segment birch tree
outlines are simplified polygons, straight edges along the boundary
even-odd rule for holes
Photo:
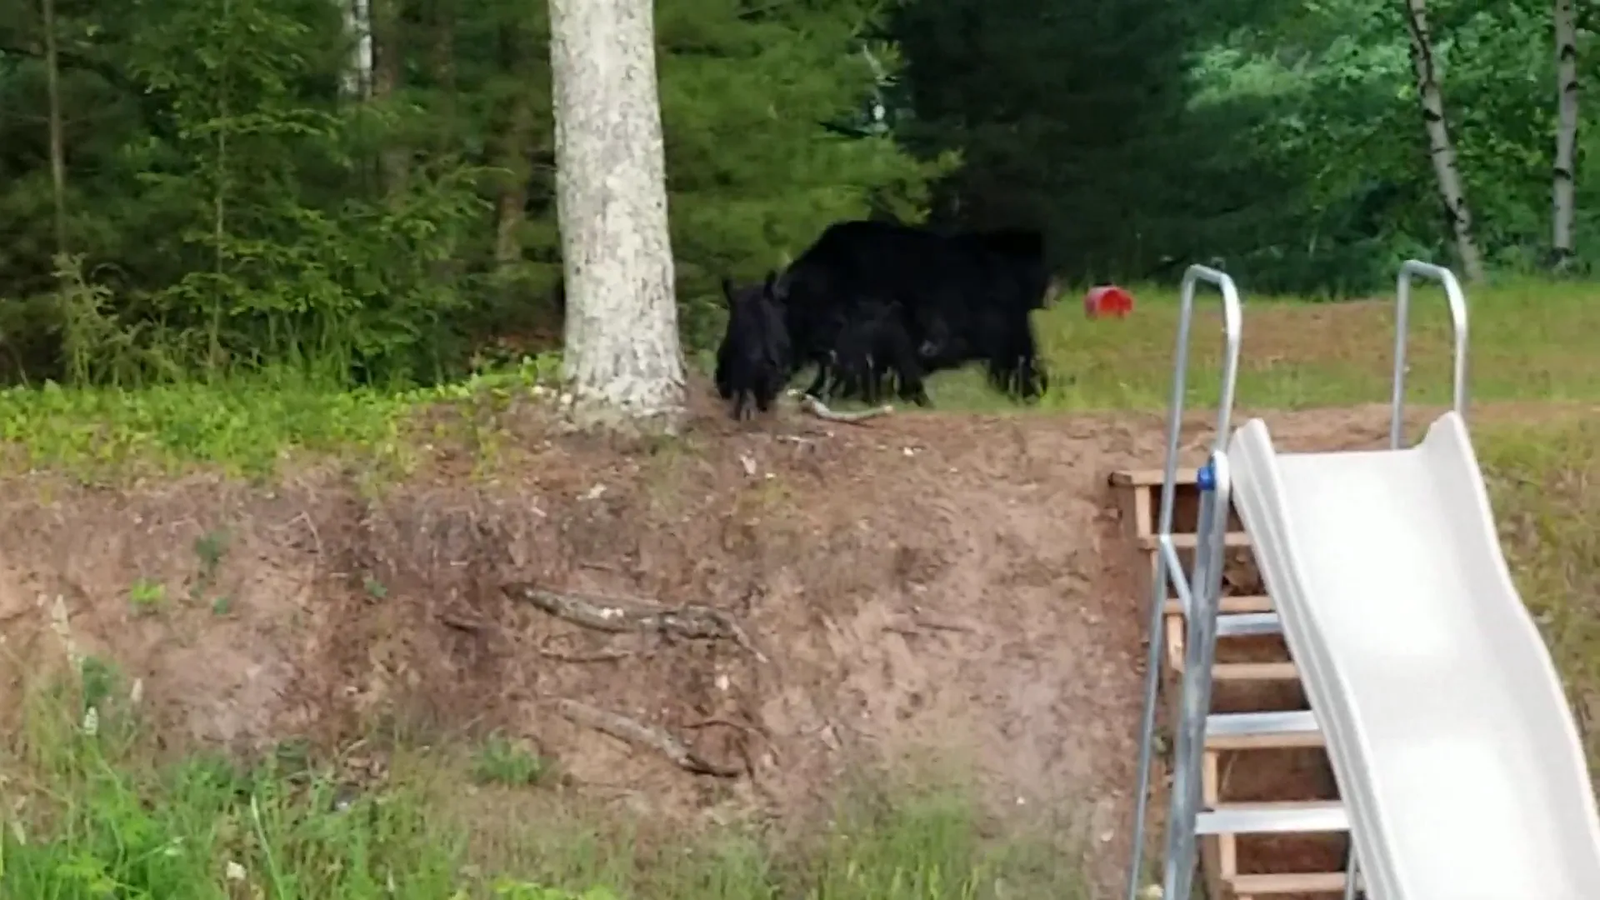
[[[1458,164],[1457,155],[1448,130],[1439,78],[1426,11],[1426,0],[1406,0],[1406,19],[1417,93],[1440,197],[1450,222],[1459,260],[1469,281],[1481,281],[1485,275],[1482,255],[1476,243],[1472,218]]]
[[[1553,171],[1552,199],[1553,211],[1551,261],[1557,269],[1563,268],[1573,256],[1573,224],[1575,212],[1575,150],[1579,118],[1577,50],[1577,35],[1574,0],[1555,0],[1553,13],[1557,82],[1557,124]]]
[[[667,211],[664,152],[656,67],[652,0],[549,0],[558,218],[567,295],[564,370],[580,422],[675,429],[683,409],[685,380],[679,340]]]
[[[347,0],[342,6],[346,33],[350,42],[349,57],[341,79],[341,91],[347,97],[358,100],[370,99],[373,81],[373,61],[372,20],[369,0]]]

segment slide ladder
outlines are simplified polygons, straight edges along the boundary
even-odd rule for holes
[[[1385,900],[1568,900],[1600,896],[1600,823],[1577,731],[1549,654],[1510,580],[1465,422],[1466,303],[1454,276],[1446,269],[1411,260],[1400,268],[1390,450],[1280,455],[1260,419],[1230,434],[1242,313],[1234,282],[1222,272],[1195,265],[1185,274],[1165,469],[1160,473],[1115,473],[1112,482],[1129,489],[1123,519],[1152,558],[1150,641],[1136,823],[1127,897],[1139,897],[1163,647],[1180,679],[1162,896],[1189,900],[1198,847],[1212,898],[1336,893]],[[1415,448],[1402,448],[1405,354],[1411,282],[1419,275],[1444,283],[1455,328],[1454,405]],[[1176,466],[1195,288],[1203,281],[1219,287],[1223,302],[1224,355],[1216,437],[1206,466],[1185,472]],[[1224,751],[1326,747],[1341,797],[1337,802],[1222,803],[1217,760]],[[1303,835],[1349,833],[1347,871],[1241,875],[1234,840],[1241,835]],[[1216,713],[1212,686],[1262,681],[1299,679],[1312,708]],[[1283,639],[1294,660],[1262,665],[1217,662],[1218,639],[1272,636]],[[1229,547],[1251,546],[1266,594],[1220,597]],[[1174,534],[1178,488],[1189,482],[1199,491],[1193,535]],[[1160,521],[1151,523],[1151,489],[1161,487]]]

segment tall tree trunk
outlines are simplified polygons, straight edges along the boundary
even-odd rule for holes
[[[1574,0],[1555,0],[1553,14],[1557,79],[1557,101],[1558,117],[1554,158],[1552,195],[1553,199],[1552,262],[1557,269],[1564,268],[1573,256],[1573,224],[1575,212],[1575,150],[1579,119],[1579,110],[1575,7]]]
[[[522,246],[519,233],[525,219],[525,209],[529,198],[530,158],[532,151],[533,113],[530,103],[518,99],[513,102],[505,132],[502,136],[499,165],[512,173],[506,184],[500,189],[496,200],[495,257],[497,266],[504,271],[522,261]]]
[[[349,99],[365,100],[370,98],[373,80],[373,54],[371,14],[369,0],[343,0],[346,37],[350,44],[350,56],[342,77],[342,91]]]
[[[654,46],[652,0],[549,0],[557,172],[557,199],[568,304],[565,331],[564,375],[570,382],[579,418],[590,423],[675,428],[684,412],[685,378],[678,333],[668,221],[663,142]]]
[[[1458,257],[1468,280],[1477,282],[1484,278],[1483,260],[1473,232],[1473,222],[1459,170],[1456,153],[1449,135],[1426,14],[1426,0],[1406,0],[1406,23],[1410,34],[1411,52],[1418,95],[1439,191],[1454,234]]]
[[[389,100],[400,85],[401,59],[400,0],[368,0],[372,23],[372,52],[373,56],[372,99],[380,103]],[[382,188],[390,197],[403,193],[407,185],[409,148],[391,133],[380,152],[380,171]]]
[[[67,254],[66,176],[63,117],[60,90],[60,80],[55,13],[55,0],[42,0],[41,9],[46,59],[48,118],[49,162],[51,172],[56,254]]]
[[[522,247],[518,232],[525,220],[524,211],[528,196],[526,178],[514,182],[501,189],[496,201],[495,256],[496,266],[505,272],[522,260]]]
[[[501,43],[501,60],[506,69],[524,88],[516,92],[505,107],[503,117],[496,121],[495,165],[511,172],[508,179],[498,192],[495,215],[495,260],[502,273],[509,273],[523,258],[519,232],[524,221],[529,195],[536,112],[532,88],[533,72],[529,63],[540,43],[522,21],[508,21],[502,24]]]
[[[454,129],[458,126],[455,120],[458,110],[456,67],[454,60],[455,27],[457,19],[457,11],[453,4],[454,0],[433,0],[431,7],[432,44],[429,61],[437,87],[437,99],[436,118],[447,129]],[[447,139],[444,146],[454,147],[454,139]]]

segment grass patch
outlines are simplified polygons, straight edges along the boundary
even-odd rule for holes
[[[1356,303],[1309,303],[1293,297],[1253,296],[1242,284],[1244,308],[1238,403],[1255,408],[1294,409],[1388,402],[1393,365],[1394,309],[1392,297]],[[1600,398],[1600,366],[1593,365],[1593,335],[1600,326],[1600,284],[1521,280],[1468,289],[1470,390],[1477,400],[1591,400]],[[1179,308],[1178,292],[1168,287],[1134,287],[1138,307],[1127,320],[1088,320],[1082,311],[1081,292],[1066,292],[1057,307],[1034,314],[1035,329],[1055,382],[1040,407],[1047,410],[1165,409],[1169,400]],[[1421,404],[1449,401],[1452,342],[1447,306],[1442,290],[1418,285],[1413,294],[1410,319],[1408,398]],[[1215,407],[1220,387],[1220,300],[1214,288],[1198,292],[1188,375],[1188,403],[1195,408]],[[975,371],[935,375],[929,391],[940,408],[981,410],[1010,408],[989,390]]]
[[[996,833],[965,794],[951,790],[887,791],[851,798],[820,836],[783,845],[754,829],[731,828],[694,837],[555,811],[567,800],[538,776],[549,767],[502,737],[460,756],[464,765],[451,766],[448,751],[400,752],[388,788],[354,793],[292,751],[278,754],[251,768],[210,755],[163,764],[151,761],[128,691],[113,668],[88,657],[65,687],[34,696],[0,756],[0,803],[8,816],[0,833],[0,896],[38,898],[143,898],[315,900],[518,898],[526,900],[773,900],[986,900],[1022,896],[1085,897],[1083,885],[1058,848],[1044,841]]]
[[[1600,423],[1587,418],[1520,426],[1498,425],[1480,430],[1475,437],[1491,490],[1503,545],[1524,601],[1535,615],[1564,678],[1584,736],[1592,766],[1600,773],[1600,734],[1589,723],[1600,710]]]
[[[480,464],[491,468],[501,446],[502,414],[511,396],[555,377],[559,360],[543,357],[457,384],[410,391],[340,390],[280,372],[218,382],[168,385],[133,391],[111,389],[18,388],[0,391],[0,439],[14,467],[59,469],[93,481],[146,472],[171,473],[195,466],[216,466],[230,474],[265,476],[299,453],[330,454],[403,472],[425,443],[458,438]],[[1168,403],[1178,298],[1171,288],[1137,287],[1138,308],[1128,320],[1087,320],[1073,292],[1054,308],[1035,314],[1035,326],[1055,383],[1038,406],[1021,407],[995,395],[974,369],[934,376],[929,386],[939,409],[1009,413],[1123,409],[1160,410]],[[1238,402],[1253,408],[1303,408],[1387,401],[1392,367],[1393,314],[1391,301],[1334,304],[1247,295]],[[1469,297],[1472,318],[1471,385],[1477,400],[1600,400],[1600,366],[1592,365],[1592,335],[1600,329],[1600,285],[1517,281],[1472,290]],[[1442,292],[1420,287],[1414,297],[1409,397],[1420,404],[1448,400],[1450,360],[1449,328]],[[1217,303],[1214,292],[1201,296],[1191,357],[1189,403],[1197,408],[1215,404],[1218,387]],[[697,354],[694,367],[709,370],[709,354]],[[442,405],[456,410],[454,415],[434,415]]]
[[[143,467],[171,473],[196,463],[220,465],[231,474],[258,475],[272,471],[292,450],[365,451],[379,458],[399,455],[399,425],[406,408],[401,398],[368,391],[335,391],[311,384],[264,380],[240,380],[221,384],[186,383],[141,389],[13,388],[0,393],[0,437],[20,456],[19,463],[29,468],[48,467],[89,475]]]
[[[478,784],[497,784],[514,787],[538,784],[552,773],[552,764],[529,748],[497,732],[490,735],[477,750],[474,757],[473,777]]]
[[[0,444],[8,448],[13,466],[66,471],[93,481],[143,473],[172,474],[196,466],[219,466],[227,475],[266,476],[297,454],[322,453],[404,469],[423,437],[412,433],[418,411],[446,404],[460,407],[467,432],[483,412],[491,418],[511,393],[550,380],[557,359],[530,360],[510,370],[476,376],[464,382],[416,390],[338,389],[316,381],[276,372],[212,382],[187,382],[129,390],[113,388],[16,387],[0,391]],[[483,451],[483,435],[469,434]]]

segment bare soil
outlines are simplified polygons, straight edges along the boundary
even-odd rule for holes
[[[687,820],[729,804],[794,817],[815,809],[854,764],[937,752],[970,766],[996,808],[1041,810],[1076,821],[1109,885],[1124,865],[1135,766],[1145,598],[1133,595],[1135,557],[1122,536],[1106,475],[1114,469],[1158,467],[1163,445],[1161,416],[986,417],[907,412],[858,426],[807,419],[792,411],[743,427],[706,408],[683,438],[629,443],[560,433],[537,407],[513,408],[500,423],[509,448],[487,476],[457,451],[440,448],[412,478],[377,490],[333,466],[262,487],[205,475],[119,490],[84,488],[41,473],[7,480],[0,495],[0,714],[13,715],[24,691],[61,669],[67,647],[115,661],[175,751],[210,745],[248,754],[297,736],[331,747],[387,722],[423,739],[495,728],[532,740],[583,792],[624,791],[652,813]],[[505,591],[507,585],[716,608],[739,625],[751,644],[646,631],[611,633],[564,622]],[[1386,406],[1267,416],[1286,447],[1372,447],[1388,433]],[[562,700],[574,700],[674,735],[704,760],[742,773],[733,779],[691,774],[659,753],[613,739],[562,715]],[[1198,458],[1210,416],[1195,415],[1187,451]],[[51,625],[57,597],[69,623]]]

